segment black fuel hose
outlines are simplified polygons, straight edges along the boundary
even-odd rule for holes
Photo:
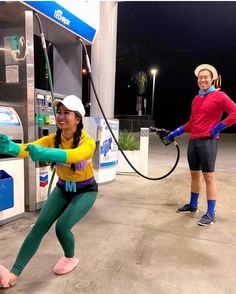
[[[177,151],[177,156],[174,165],[169,172],[162,176],[158,177],[149,177],[143,174],[136,169],[129,160],[124,152],[121,148],[118,141],[115,136],[110,126],[105,114],[103,110],[96,91],[94,84],[92,75],[90,62],[86,46],[84,42],[80,37],[79,39],[83,47],[85,53],[86,63],[87,69],[89,73],[89,77],[95,96],[97,102],[100,110],[106,123],[109,130],[114,140],[118,147],[118,148],[124,157],[127,162],[130,166],[137,174],[146,179],[151,180],[161,180],[165,178],[171,174],[175,169],[179,161],[180,155],[180,150],[178,145],[177,142],[174,141],[173,143],[176,147]]]
[[[118,141],[115,136],[108,122],[105,114],[100,103],[94,84],[92,76],[90,62],[86,46],[81,38],[79,38],[84,50],[86,59],[86,63],[89,74],[89,78],[95,95],[96,100],[109,130],[114,140],[122,154],[127,162],[136,173],[142,177],[149,180],[160,180],[165,178],[171,174],[175,169],[178,163],[180,156],[180,152],[178,144],[174,140],[173,144],[176,146],[177,150],[177,155],[176,160],[174,165],[169,172],[162,176],[154,178],[153,177],[149,177],[143,174],[136,169],[129,160],[124,152],[121,148]],[[44,35],[41,21],[39,16],[38,13],[35,13],[39,26],[42,46],[46,62],[48,72],[49,80],[49,84],[52,98],[52,102],[54,99],[54,95],[52,78],[49,60],[47,52],[46,43]],[[54,171],[51,178],[48,191],[49,196],[50,192],[52,184],[55,174],[55,169]],[[53,106],[54,116],[55,114],[55,109]]]
[[[50,65],[47,50],[45,38],[41,21],[39,16],[38,13],[34,13],[38,22],[39,26],[40,34],[41,38],[41,42],[45,58],[46,62],[47,69],[49,81],[49,85],[52,99],[52,103],[54,100],[54,93],[52,77]],[[54,168],[49,184],[48,191],[47,195],[49,196],[51,191],[52,184],[55,176],[55,170]],[[54,116],[56,116],[56,113],[54,105],[53,108]],[[53,106],[53,103],[52,104]]]

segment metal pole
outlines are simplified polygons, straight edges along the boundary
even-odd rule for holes
[[[145,97],[144,99],[144,115],[146,115],[147,103],[147,99]]]
[[[154,101],[155,87],[155,80],[156,72],[154,72],[153,75],[153,81],[152,96],[152,102],[151,115],[151,119],[153,122],[153,118],[154,106]]]

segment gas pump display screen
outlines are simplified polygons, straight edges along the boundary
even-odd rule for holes
[[[20,126],[20,122],[17,117],[15,113],[11,110],[11,108],[4,107],[0,107],[0,126]]]

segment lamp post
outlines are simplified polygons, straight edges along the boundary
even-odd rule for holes
[[[155,80],[157,72],[157,69],[153,68],[152,70],[151,68],[151,74],[153,75],[153,79],[152,92],[152,100],[151,115],[151,120],[153,121],[154,103],[154,99],[155,89]]]

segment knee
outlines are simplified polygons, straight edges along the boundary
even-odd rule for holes
[[[192,181],[196,182],[200,182],[202,179],[202,173],[200,172],[191,172],[191,177]]]
[[[37,220],[35,224],[33,226],[31,232],[35,233],[36,234],[43,234],[41,233],[45,234],[50,228],[50,227],[47,223],[42,220]]]
[[[213,173],[204,173],[204,179],[206,183],[206,184],[210,184],[215,183],[215,174]]]
[[[69,230],[67,226],[62,221],[58,220],[55,227],[56,232],[57,236],[62,236],[67,234]]]

